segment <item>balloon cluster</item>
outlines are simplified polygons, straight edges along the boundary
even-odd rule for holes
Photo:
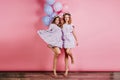
[[[67,5],[63,5],[59,2],[57,2],[54,0],[46,0],[46,3],[44,7],[44,11],[47,15],[42,18],[43,23],[47,26],[50,24],[54,17],[58,15],[58,16],[62,16],[64,12],[66,12],[68,8],[68,6]]]

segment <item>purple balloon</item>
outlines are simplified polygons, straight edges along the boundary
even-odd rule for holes
[[[55,2],[55,0],[46,0],[47,3],[51,5],[53,5]]]
[[[42,19],[43,23],[47,26],[50,24],[51,20],[52,19],[48,16],[44,16]]]
[[[50,5],[46,4],[44,7],[44,10],[47,15],[52,15],[53,11],[53,9]]]
[[[53,18],[58,15],[57,14],[56,12],[55,12],[50,16]]]

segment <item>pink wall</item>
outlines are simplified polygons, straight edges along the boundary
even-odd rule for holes
[[[71,12],[73,19],[73,24],[75,24],[76,28],[76,33],[79,40],[79,46],[72,50],[75,60],[75,64],[73,65],[70,64],[70,70],[75,71],[120,71],[120,66],[119,62],[120,58],[120,31],[119,33],[120,27],[120,9],[120,1],[118,0],[58,0],[65,4],[68,4],[69,8],[70,13]],[[45,15],[43,11],[43,5],[45,1],[43,0],[0,0],[0,70],[3,71],[7,70],[18,71],[24,70],[25,71],[45,71],[52,70],[52,67],[53,53],[50,49],[46,47],[46,45],[37,34],[36,31],[39,29],[45,29],[45,27],[41,21],[41,17]],[[63,54],[59,57],[58,66],[58,70],[64,70],[64,54]]]

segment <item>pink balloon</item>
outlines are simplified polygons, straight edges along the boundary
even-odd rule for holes
[[[57,15],[60,17],[63,17],[63,14],[65,13],[61,12]]]

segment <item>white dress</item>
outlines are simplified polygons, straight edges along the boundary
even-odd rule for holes
[[[63,42],[64,44],[64,48],[74,48],[75,46],[75,39],[72,32],[74,27],[72,24],[64,24],[62,29],[63,33],[63,38],[64,42]]]
[[[47,44],[52,46],[52,47],[56,46],[62,48],[63,43],[62,38],[62,29],[58,26],[55,24],[50,24],[49,29],[47,30],[38,30],[37,32],[39,35]]]

